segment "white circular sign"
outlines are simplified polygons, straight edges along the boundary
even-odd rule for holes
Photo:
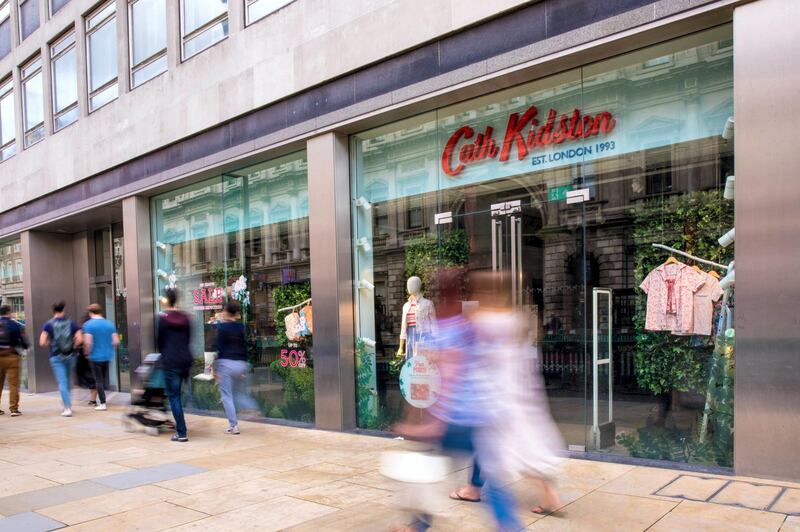
[[[441,378],[437,367],[423,355],[416,355],[405,362],[401,370],[399,381],[401,393],[409,404],[417,408],[427,408],[436,403],[441,385]]]

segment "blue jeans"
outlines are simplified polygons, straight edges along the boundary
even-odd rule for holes
[[[492,512],[497,525],[500,530],[518,530],[524,527],[516,515],[516,501],[512,492],[507,488],[499,483],[497,479],[489,478],[487,482],[488,486],[487,493]],[[475,453],[475,429],[471,427],[454,425],[448,425],[441,441],[442,451],[449,452]],[[474,460],[471,483],[476,486],[482,486],[481,472],[477,459]]]
[[[246,361],[227,359],[217,359],[216,366],[216,374],[223,406],[227,418],[231,427],[236,426],[238,422],[236,414],[236,402],[247,408],[254,408],[254,403],[244,392],[249,365]]]
[[[185,373],[178,370],[164,369],[165,389],[169,402],[171,411],[175,421],[177,435],[183,437],[187,437],[187,429],[185,421],[182,400],[182,385],[183,381],[186,377]]]
[[[68,356],[62,355],[55,355],[50,357],[50,363],[56,379],[64,408],[71,408],[71,379],[76,363],[76,358],[73,354]]]

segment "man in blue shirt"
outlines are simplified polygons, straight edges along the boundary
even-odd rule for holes
[[[115,350],[119,343],[118,335],[113,324],[102,316],[102,308],[97,304],[91,304],[88,309],[90,319],[83,325],[83,332],[84,352],[89,358],[91,368],[95,378],[98,398],[98,403],[95,410],[102,411],[107,411],[105,389],[108,376],[109,363],[115,355]]]
[[[76,360],[74,354],[76,346],[82,342],[82,336],[79,326],[65,315],[66,302],[60,301],[53,305],[53,318],[45,323],[39,339],[40,346],[50,348],[50,363],[57,381],[64,408],[61,415],[65,417],[72,417],[71,402],[71,376],[74,370]]]
[[[0,308],[0,395],[7,375],[9,384],[9,397],[10,415],[13,417],[21,415],[19,408],[19,385],[21,358],[21,351],[28,347],[23,330],[19,323],[11,318],[11,307],[3,304]],[[5,413],[0,409],[0,415]]]

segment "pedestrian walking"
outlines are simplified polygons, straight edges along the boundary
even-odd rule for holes
[[[236,302],[229,302],[226,306],[222,319],[216,326],[216,346],[217,356],[215,373],[218,384],[224,410],[228,419],[229,425],[224,432],[233,435],[240,434],[236,410],[236,402],[248,408],[255,408],[252,401],[245,393],[246,378],[250,368],[247,360],[246,337],[245,325],[241,322],[240,305]]]
[[[113,324],[102,316],[102,308],[97,304],[91,304],[88,309],[90,319],[83,325],[83,344],[84,354],[88,356],[91,369],[94,377],[98,402],[94,410],[103,411],[107,410],[105,389],[107,384],[109,365],[116,352],[116,348],[119,344],[119,337]]]
[[[93,407],[97,406],[97,392],[96,385],[91,366],[88,357],[84,351],[82,342],[76,349],[76,358],[75,373],[77,386],[89,390],[90,396],[87,404]],[[87,311],[80,321],[82,331],[83,333],[83,326],[91,319]]]
[[[177,309],[178,295],[176,289],[168,288],[162,300],[163,312],[159,315],[157,331],[157,345],[162,358],[165,380],[165,387],[176,426],[176,433],[170,440],[177,442],[188,442],[188,435],[184,415],[182,401],[182,385],[184,380],[188,378],[193,359],[189,346],[191,337],[191,319],[187,314]]]
[[[74,353],[77,347],[82,341],[82,336],[79,326],[65,315],[65,302],[61,301],[53,305],[53,317],[45,324],[40,336],[39,342],[40,346],[49,348],[50,354],[50,363],[57,381],[64,408],[61,415],[65,417],[72,417],[71,400],[71,377],[74,370],[75,362]]]
[[[3,305],[0,309],[0,393],[1,395],[7,376],[9,387],[9,404],[10,416],[15,417],[21,415],[19,408],[19,387],[22,350],[29,348],[23,330],[19,323],[11,317],[11,306]],[[5,412],[0,410],[0,416]]]

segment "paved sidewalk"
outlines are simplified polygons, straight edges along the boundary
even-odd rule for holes
[[[384,531],[405,520],[398,508],[405,496],[402,489],[376,472],[382,451],[412,447],[413,443],[381,438],[243,422],[241,436],[224,436],[225,419],[188,415],[190,443],[171,443],[166,434],[158,437],[123,432],[120,419],[125,407],[113,404],[108,412],[96,412],[88,406],[76,406],[74,418],[61,418],[57,397],[22,395],[22,418],[0,417],[0,531],[40,531],[57,529],[82,531],[169,530],[299,530]],[[555,515],[540,517],[521,509],[520,514],[529,530],[749,530],[800,530],[800,497],[800,484],[710,475],[579,460],[566,461],[560,482],[564,505]],[[448,500],[445,486],[428,500],[442,513],[433,530],[454,531],[491,530],[490,521],[482,506]],[[535,505],[535,495],[528,481],[521,480],[513,486],[525,508]],[[465,477],[464,469],[451,475],[453,486]]]

